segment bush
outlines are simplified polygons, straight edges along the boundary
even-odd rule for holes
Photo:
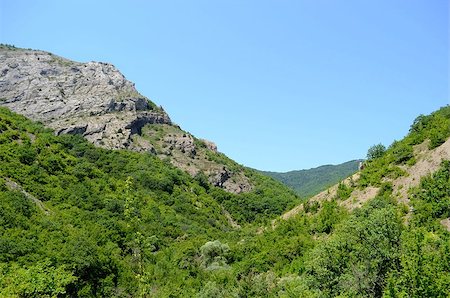
[[[431,114],[427,116],[421,115],[416,118],[410,129],[410,133],[408,137],[409,143],[413,145],[418,144],[426,140],[426,139],[430,139],[429,149],[435,148],[442,144],[450,135],[450,106],[446,106]]]
[[[229,247],[227,244],[223,244],[218,240],[210,241],[204,244],[200,249],[201,254],[202,264],[206,269],[211,270],[226,268],[227,266],[227,262],[226,256],[229,251]]]
[[[395,142],[391,145],[393,158],[396,164],[403,164],[410,160],[414,155],[413,154],[413,147],[403,142]]]
[[[56,267],[51,264],[51,262],[46,260],[47,261],[40,262],[27,268],[14,264],[10,265],[0,264],[0,289],[2,293],[2,297],[57,297],[66,294],[66,286],[77,280],[75,276],[63,266]]]
[[[349,198],[353,190],[353,189],[345,184],[346,183],[340,182],[337,189],[337,198],[342,199],[340,200],[345,200]]]
[[[374,145],[371,147],[369,149],[367,153],[367,159],[370,161],[375,159],[380,158],[384,155],[386,150],[385,146],[380,143],[381,144]]]
[[[303,204],[305,213],[312,212],[310,213],[315,214],[318,210],[320,206],[319,202],[315,201],[313,201],[309,200]]]

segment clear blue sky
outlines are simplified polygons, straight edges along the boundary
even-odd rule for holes
[[[218,144],[220,150],[240,163],[257,169],[280,171],[308,168],[330,163],[334,164],[366,156],[367,148],[378,142],[388,145],[395,139],[403,138],[416,115],[429,113],[449,103],[449,0],[308,0],[236,1],[232,0],[178,1],[44,1],[0,0],[0,42],[27,48],[46,50],[77,61],[101,61],[113,63],[134,83],[140,92],[167,110],[173,121],[198,137],[210,139]]]

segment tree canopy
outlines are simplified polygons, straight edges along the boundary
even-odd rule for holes
[[[386,178],[402,174],[402,168],[414,164],[414,145],[423,143],[434,149],[450,137],[450,108],[446,107],[415,122],[408,136],[393,144],[361,171],[361,178],[352,184],[339,186],[339,196],[329,201],[310,201],[298,215],[286,221],[282,220],[273,225],[271,221],[299,199],[274,181],[249,170],[258,185],[251,193],[234,195],[208,184],[201,176],[194,178],[151,155],[123,150],[107,150],[94,147],[81,137],[72,135],[55,136],[51,130],[2,108],[0,114],[0,297],[320,297],[446,297],[450,295],[450,233],[439,223],[450,217],[450,161],[444,161],[438,171],[423,178],[418,187],[409,190],[410,207],[397,201]],[[348,200],[350,191],[375,185],[381,188],[375,199],[350,212],[337,201]],[[231,219],[242,227],[230,224]]]

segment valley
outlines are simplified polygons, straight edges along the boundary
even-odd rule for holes
[[[211,141],[192,135],[173,122],[164,109],[137,92],[133,85],[111,64],[97,62],[79,63],[42,51],[28,50],[2,45],[0,54],[0,297],[448,297],[450,285],[450,109],[448,105],[428,115],[418,115],[405,137],[380,151],[377,156],[368,155],[364,168],[358,172],[356,160],[342,165],[346,170],[319,167],[307,181],[316,183],[300,194],[270,176],[232,161]]]

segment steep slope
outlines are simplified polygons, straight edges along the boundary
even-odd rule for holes
[[[386,188],[392,190],[394,198],[400,203],[409,205],[409,189],[418,186],[422,178],[438,170],[443,161],[450,160],[450,107],[446,106],[428,116],[419,116],[411,127],[410,133],[402,141],[395,141],[381,157],[367,162],[365,168],[361,171],[309,199],[307,203],[301,204],[282,215],[280,219],[287,220],[304,210],[306,204],[309,209],[311,205],[320,205],[321,202],[334,200],[349,210],[360,207],[365,203],[376,197],[378,193]]]
[[[402,141],[396,141],[379,157],[368,161],[364,169],[286,213],[257,235],[255,242],[267,240],[267,246],[258,251],[260,257],[267,251],[276,251],[284,257],[278,256],[278,262],[270,264],[274,268],[283,263],[283,277],[273,282],[281,289],[276,294],[288,297],[448,297],[450,293],[450,256],[449,252],[450,232],[448,225],[450,221],[450,105],[427,116],[419,115],[412,125],[409,133]],[[271,270],[266,268],[264,278],[269,278]],[[267,290],[266,295],[274,294]]]
[[[444,226],[450,216],[450,161],[443,161],[439,167],[434,168],[448,151],[450,108],[445,108],[422,119],[423,129],[414,127],[409,137],[391,146],[381,158],[372,161],[348,183],[337,185],[335,198],[311,201],[297,214],[256,236],[255,231],[264,221],[251,225],[252,215],[267,219],[274,210],[268,208],[267,192],[273,192],[269,197],[284,194],[270,178],[259,176],[261,183],[273,186],[251,193],[231,194],[209,184],[200,176],[195,178],[150,154],[125,150],[108,150],[96,147],[77,135],[63,134],[55,137],[54,132],[0,107],[0,295],[6,297],[314,297],[447,297],[450,293],[449,233]],[[431,166],[434,173],[425,176],[408,193],[409,208],[398,198],[392,181],[401,182],[407,170]],[[375,197],[349,208],[343,204],[356,192],[369,188],[379,188]]]
[[[142,95],[138,93],[133,84],[129,81],[111,64],[95,62],[79,63],[42,51],[26,50],[0,44],[0,106],[4,106],[33,120],[38,121],[55,130],[56,134],[80,134],[97,146],[109,149],[128,149],[153,154],[164,160],[168,160],[177,167],[186,171],[192,176],[205,175],[210,183],[232,193],[248,192],[259,187],[255,172],[250,172],[218,152],[214,143],[196,138],[171,122],[169,116],[159,107]]]
[[[232,194],[211,185],[201,175],[195,178],[150,154],[125,150],[111,150],[95,147],[79,135],[63,134],[57,135],[52,131],[0,106],[0,297],[54,297],[58,296],[81,297],[136,297],[143,296],[168,297],[184,297],[198,293],[203,283],[212,278],[215,270],[229,270],[228,262],[233,258],[225,254],[230,248],[216,239],[235,245],[243,233],[252,228],[251,221],[261,223],[284,210],[283,204],[292,196],[280,184],[262,175],[250,176],[254,173],[250,170],[245,173],[266,187],[248,193]],[[216,249],[224,250],[218,256]]]
[[[450,160],[450,138],[440,146],[431,150],[428,149],[429,140],[414,146],[414,157],[416,161],[414,165],[402,167],[405,172],[395,179],[386,177],[383,179],[384,183],[392,183],[393,195],[399,202],[409,204],[408,191],[410,188],[418,186],[422,178],[438,170],[444,160]],[[382,188],[373,185],[357,188],[361,173],[356,173],[348,178],[310,198],[307,204],[313,204],[338,199],[339,204],[350,210],[362,207],[366,202],[375,198]],[[282,215],[281,218],[286,220],[294,216],[304,210],[304,204],[300,204]]]
[[[52,128],[59,134],[66,133],[81,134],[94,144],[110,149],[126,148],[132,146],[131,135],[139,133],[144,125],[148,123],[172,124],[166,113],[137,92],[132,83],[126,80],[124,76],[111,64],[94,62],[84,63],[79,63],[62,58],[46,52],[9,48],[2,46],[0,50],[1,79],[0,90],[1,105],[34,120],[39,121]]]
[[[55,136],[54,132],[11,112],[4,108],[0,109],[0,297],[54,297],[65,294],[71,297],[128,297],[136,295],[139,282],[137,275],[143,272],[140,268],[156,259],[158,252],[162,256],[180,243],[196,247],[227,233],[232,233],[233,229],[221,206],[213,196],[192,177],[151,155],[122,150],[107,150],[95,147],[79,136],[67,135]]]
[[[355,173],[358,169],[359,160],[354,160],[336,165],[324,165],[319,167],[306,170],[291,171],[282,173],[280,172],[260,171],[262,173],[271,177],[294,189],[301,197],[309,197],[316,194],[330,186],[335,184],[347,177]]]
[[[364,170],[302,205],[296,213],[285,220],[279,219],[271,229],[269,219],[281,214],[297,197],[272,179],[240,166],[214,150],[214,145],[193,138],[196,154],[188,150],[188,135],[171,123],[148,123],[135,133],[130,129],[127,147],[137,151],[96,147],[77,134],[59,133],[0,107],[0,296],[5,297],[378,297],[448,297],[450,293],[450,233],[446,230],[450,215],[450,166],[448,145],[450,134],[450,106],[427,116],[418,116],[406,138],[394,143],[378,158],[368,161]],[[205,152],[212,162],[231,172],[243,174],[253,184],[250,191],[233,194],[208,183],[208,176],[200,171],[193,177],[173,166],[171,156],[183,153],[183,159],[198,155],[197,151]],[[6,90],[11,82],[1,76],[0,87]],[[151,152],[142,152],[144,141],[152,146]],[[158,107],[143,111],[164,115]],[[255,233],[262,224],[270,226],[262,233]],[[129,115],[139,118],[135,105]],[[121,110],[112,121],[121,121]],[[224,173],[222,188],[229,175]],[[10,103],[11,98],[2,97],[2,101]]]

